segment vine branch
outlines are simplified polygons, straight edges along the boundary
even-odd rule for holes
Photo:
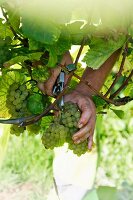
[[[110,99],[112,99],[120,93],[128,83],[131,78],[133,75],[133,69],[131,72],[124,82],[119,88],[119,89],[114,92],[110,97]]]
[[[51,110],[53,110],[57,103],[60,99],[63,95],[64,97],[64,95],[66,92],[68,88],[68,86],[65,86],[65,87],[60,94],[59,94],[54,102],[49,105],[51,106],[48,106],[45,110],[45,111],[38,115],[37,115],[32,119],[27,122],[22,122],[20,126],[26,126],[34,123],[38,121],[43,117],[47,115]]]
[[[78,63],[80,57],[85,44],[85,42],[87,38],[88,37],[84,37],[82,41],[81,42],[80,48],[78,52],[77,56],[74,63],[75,65],[76,67]]]
[[[117,74],[116,75],[114,80],[110,87],[104,96],[107,97],[108,95],[114,87],[119,78],[121,77],[124,66],[124,65],[126,58],[127,54],[127,50],[128,46],[126,42],[126,45],[124,49],[123,55],[121,63],[120,68]]]

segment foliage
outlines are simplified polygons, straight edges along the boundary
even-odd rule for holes
[[[71,1],[71,5],[66,4],[66,12],[62,12],[63,8],[59,11],[56,7],[54,1],[49,7],[49,2],[46,2],[46,7],[42,5],[42,0],[32,2],[30,1],[12,1],[2,0],[0,4],[2,15],[0,19],[0,109],[0,117],[3,118],[12,118],[7,122],[16,123],[13,118],[19,118],[17,122],[19,121],[18,125],[30,125],[23,129],[24,133],[26,128],[29,135],[34,134],[42,133],[49,125],[54,118],[46,115],[53,115],[51,104],[54,100],[46,96],[37,88],[37,83],[46,81],[49,76],[50,69],[56,67],[59,62],[60,64],[61,58],[66,51],[70,50],[73,45],[77,45],[86,46],[87,51],[83,59],[87,66],[97,69],[117,50],[121,48],[122,53],[118,62],[114,70],[108,78],[100,94],[96,92],[97,96],[94,96],[93,99],[97,109],[97,113],[112,112],[119,118],[121,125],[121,120],[125,120],[124,134],[118,125],[117,129],[114,121],[109,121],[109,129],[106,122],[104,127],[98,126],[104,132],[99,135],[102,145],[106,144],[110,148],[109,152],[116,152],[117,160],[120,159],[119,155],[121,151],[126,155],[131,146],[128,134],[129,134],[131,129],[130,122],[126,121],[126,117],[123,112],[123,108],[117,109],[111,105],[124,105],[132,100],[133,95],[132,80],[133,46],[133,36],[132,13],[130,8],[128,16],[123,15],[124,10],[129,6],[122,6],[119,13],[116,7],[110,7],[114,16],[110,18],[107,12],[103,12],[98,2],[99,10],[93,8],[94,13],[90,12],[92,7],[85,8],[77,3],[75,10],[75,1]],[[27,93],[24,99],[25,103],[21,110],[20,104],[17,101],[18,89],[21,85],[25,85]],[[29,139],[25,133],[21,134],[21,129],[15,125],[17,129],[11,127],[17,135],[22,135],[24,145]],[[70,89],[74,88],[77,84],[76,75],[70,83]],[[78,64],[77,75],[82,76],[83,70]],[[110,160],[107,161],[108,165],[116,160],[110,157]],[[11,90],[12,86],[18,83],[18,88]],[[17,173],[20,173],[19,166],[15,166]],[[118,152],[117,148],[122,140],[122,145]],[[101,155],[102,162],[105,165],[104,155]],[[14,93],[15,99],[11,100],[11,93]],[[122,67],[124,62],[126,57],[126,67]],[[119,167],[121,174],[121,165],[116,161]],[[123,145],[129,143],[128,149]],[[126,171],[122,177],[126,178]],[[52,7],[58,12],[53,12]],[[47,15],[47,9],[51,15]],[[107,169],[106,174],[110,175]],[[77,78],[81,81],[81,76]],[[104,139],[110,138],[109,141]],[[131,19],[127,17],[131,15]],[[130,163],[130,155],[128,159]],[[104,1],[100,3],[103,5]],[[118,72],[118,65],[120,68]],[[114,128],[111,127],[113,123]],[[33,126],[29,123],[32,122]],[[82,16],[80,13],[82,10]],[[59,12],[61,15],[59,18]],[[22,165],[28,161],[25,161]],[[21,96],[23,96],[21,91]],[[4,122],[2,118],[1,121]]]
[[[128,180],[131,185],[132,183],[132,161],[133,157],[132,155],[133,147],[132,149],[133,131],[133,120],[132,116],[133,108],[133,103],[128,103],[122,110],[126,113],[122,119],[118,118],[115,114],[115,113],[110,110],[107,115],[104,116],[100,122],[99,127],[97,131],[98,142],[99,146],[99,160],[97,177],[96,182],[99,185],[104,185],[107,183],[113,185],[120,186],[123,181],[124,180]]]

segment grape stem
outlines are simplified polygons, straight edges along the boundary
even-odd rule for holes
[[[116,106],[118,106],[125,105],[127,102],[123,101],[123,97],[120,102],[120,98],[118,102],[117,99],[113,100],[114,99],[110,99],[106,97],[101,93],[94,88],[89,82],[82,79],[81,77],[74,73],[73,76],[75,77],[85,84],[94,92],[95,92],[96,95],[100,97],[107,102],[107,103],[112,104]],[[128,102],[131,101],[132,99],[133,98],[128,98]],[[132,77],[127,78],[129,79]]]
[[[120,93],[120,91],[122,91],[127,85],[130,79],[132,78],[133,74],[133,69],[131,72],[124,82],[119,88],[119,89],[114,92],[110,97],[110,99],[112,99]]]
[[[126,58],[127,54],[128,44],[126,43],[124,50],[122,55],[123,55],[121,63],[120,68],[117,74],[116,75],[114,80],[110,87],[104,96],[107,97],[108,95],[114,87],[119,78],[122,76],[122,71],[123,71]]]

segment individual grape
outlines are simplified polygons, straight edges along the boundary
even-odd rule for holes
[[[19,88],[19,84],[18,83],[14,83],[10,86],[10,90],[13,91],[17,90]]]
[[[10,134],[17,135],[15,136],[20,136],[24,131],[25,130],[24,127],[20,127],[16,125],[11,125],[10,130]]]
[[[27,86],[23,84],[23,85],[20,86],[19,89],[22,93],[24,91],[28,88],[25,87]]]
[[[11,90],[10,94],[11,98],[13,96],[14,97],[16,93],[15,90]]]
[[[22,94],[20,97],[21,102],[22,101],[25,100],[25,95]]]
[[[22,105],[21,104],[17,104],[15,108],[16,110],[20,110],[22,107]]]
[[[10,96],[9,99],[12,103],[15,99],[15,97],[14,96]]]
[[[16,106],[18,103],[17,99],[16,98],[13,102],[13,106],[14,104]]]

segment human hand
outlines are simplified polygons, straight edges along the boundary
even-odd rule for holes
[[[53,87],[57,79],[57,78],[61,71],[61,67],[59,66],[53,69],[50,69],[50,77],[46,81],[42,83],[43,82],[39,83],[41,82],[38,83],[38,88],[45,94],[50,95],[48,96],[53,96]],[[64,66],[66,65],[74,63],[73,62],[71,56],[69,52],[66,52],[63,56],[61,61],[60,64]],[[65,75],[65,83],[63,84],[66,84],[68,79],[69,75]]]
[[[69,94],[65,95],[64,99],[66,103],[67,102],[71,102],[76,103],[81,111],[81,117],[78,123],[78,127],[80,130],[74,134],[72,140],[73,138],[74,143],[78,144],[79,143],[87,139],[88,137],[88,148],[91,149],[93,144],[93,138],[95,126],[96,116],[96,109],[94,104],[91,98],[88,94],[86,95],[79,92],[75,90]]]

